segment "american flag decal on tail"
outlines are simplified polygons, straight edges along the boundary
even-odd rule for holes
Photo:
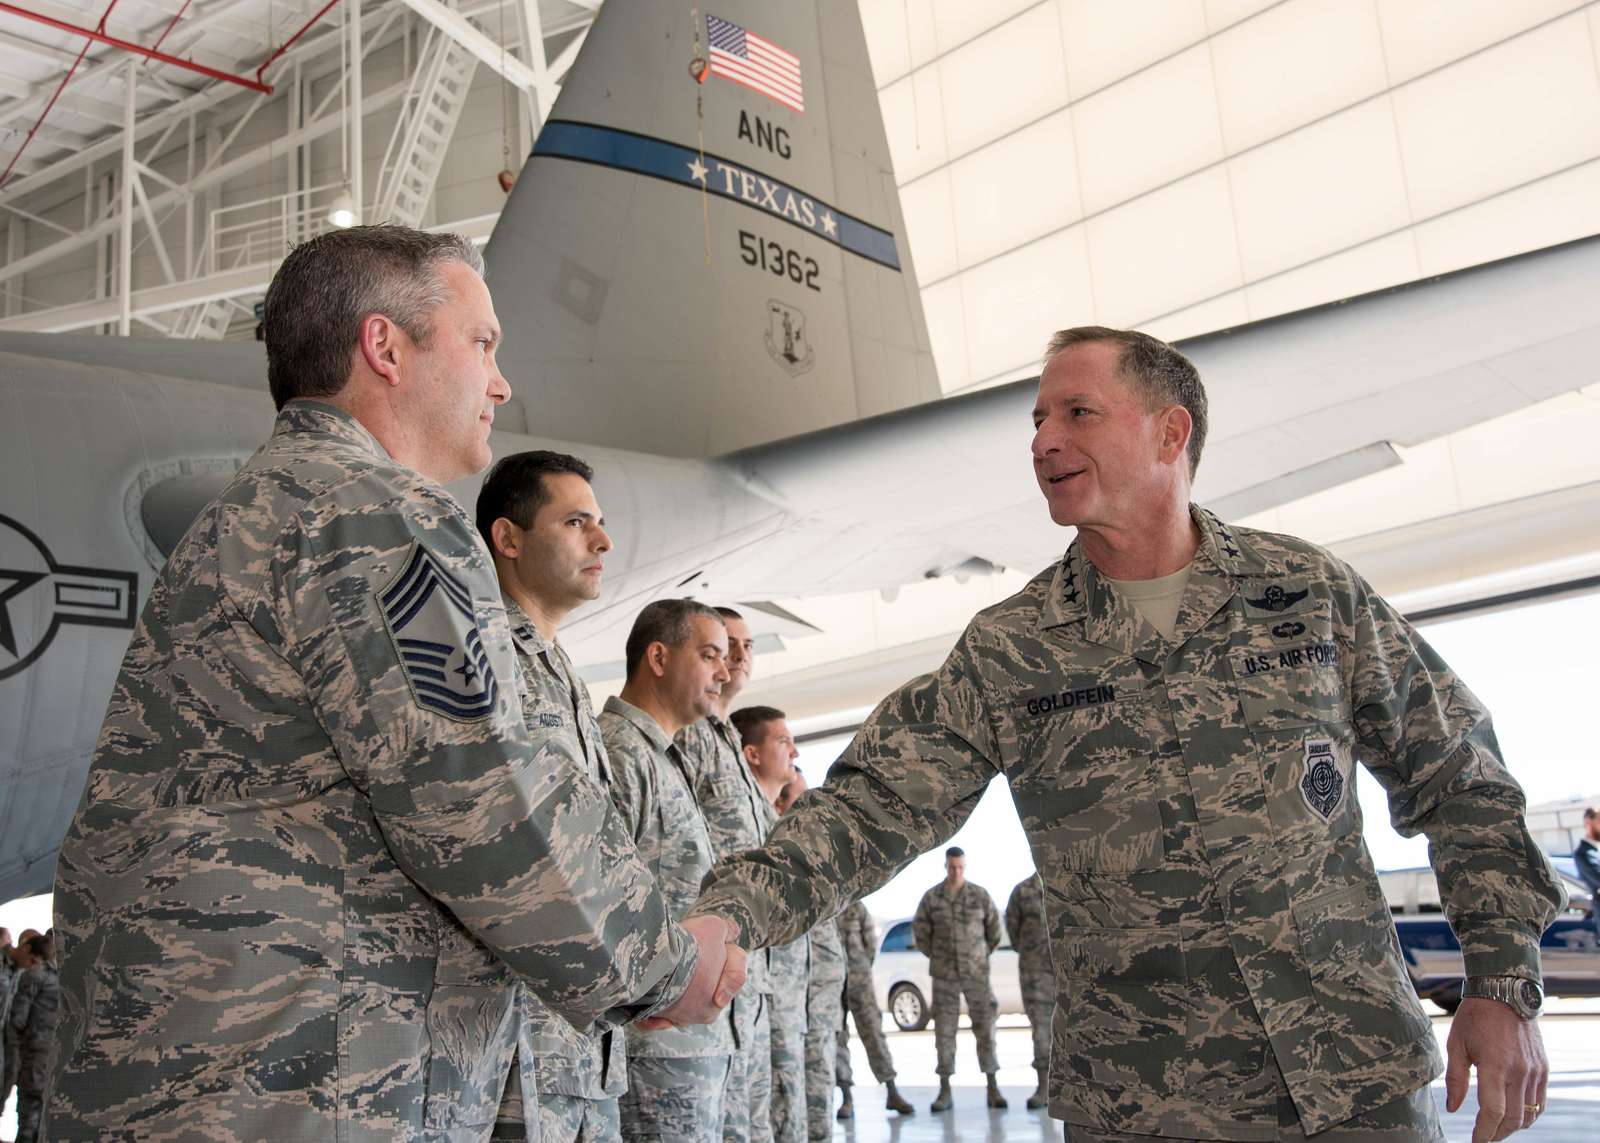
[[[738,24],[707,14],[710,72],[757,91],[797,112],[804,112],[804,98],[799,57]]]

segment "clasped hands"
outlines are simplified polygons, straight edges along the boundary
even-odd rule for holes
[[[700,915],[685,920],[681,926],[694,938],[698,951],[698,961],[688,988],[675,1003],[653,1016],[638,1021],[635,1026],[642,1030],[652,1031],[672,1026],[711,1023],[725,1010],[745,982],[747,973],[747,952],[733,941],[734,927],[720,918],[712,915]]]

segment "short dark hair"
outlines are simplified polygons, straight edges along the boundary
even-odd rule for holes
[[[48,961],[52,959],[53,952],[51,939],[47,936],[41,935],[35,935],[26,941],[26,948],[30,955],[40,960]]]
[[[953,858],[964,858],[965,854],[963,848],[956,846],[950,846],[945,852],[945,856],[947,860]]]
[[[650,645],[659,642],[671,647],[677,647],[692,635],[692,618],[703,617],[722,623],[722,617],[711,607],[693,599],[663,599],[647,604],[636,618],[625,645],[625,675],[631,679]]]
[[[766,737],[765,726],[774,721],[786,718],[785,712],[774,707],[761,705],[753,705],[738,709],[729,716],[740,736],[742,745],[759,745]]]
[[[722,606],[718,606],[714,608],[720,616],[725,620],[734,620],[743,621],[743,617],[740,612],[730,607]]]
[[[1208,430],[1208,400],[1197,369],[1189,359],[1171,345],[1142,332],[1099,326],[1079,326],[1058,331],[1049,338],[1044,359],[1046,364],[1059,353],[1074,345],[1093,343],[1112,343],[1121,347],[1119,370],[1124,379],[1132,382],[1149,408],[1174,404],[1183,406],[1190,414],[1193,425],[1187,448],[1191,479],[1197,471]]]
[[[564,473],[577,475],[590,484],[593,479],[593,468],[578,457],[549,450],[533,450],[508,455],[497,462],[485,477],[476,501],[476,525],[491,555],[496,554],[491,532],[494,520],[504,517],[524,529],[531,527],[538,510],[551,498],[544,476]]]
[[[468,239],[453,233],[429,233],[393,224],[330,230],[294,247],[275,273],[266,293],[262,326],[267,353],[269,389],[277,409],[296,398],[325,398],[337,395],[349,380],[364,318],[379,313],[393,320],[418,346],[425,347],[431,336],[430,312],[448,298],[440,272],[447,263],[460,262],[481,275],[484,267],[481,255]]]
[[[1600,807],[1593,806],[1589,806],[1585,808],[1583,816],[1586,822],[1600,816]]]

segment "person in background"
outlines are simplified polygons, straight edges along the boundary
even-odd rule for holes
[[[835,919],[846,952],[847,974],[844,992],[844,1013],[839,1024],[836,1057],[836,1081],[843,1092],[837,1118],[843,1120],[853,1119],[853,1076],[845,1014],[854,1022],[857,1034],[862,1040],[874,1078],[886,1088],[886,1109],[901,1115],[914,1115],[914,1107],[897,1091],[895,1066],[882,1026],[882,1012],[878,1004],[873,979],[873,966],[880,942],[876,926],[864,903],[856,900]]]
[[[16,1031],[20,1055],[18,1075],[18,1143],[35,1143],[39,1138],[45,1096],[49,1081],[60,1007],[60,985],[51,941],[47,936],[33,935],[28,939],[27,948],[32,964],[24,976],[12,1005],[7,1023]]]
[[[1055,1005],[1056,985],[1044,906],[1043,885],[1036,872],[1017,884],[1009,897],[1004,919],[1011,946],[1018,955],[1019,984],[1025,1012],[1030,1024],[1033,1047],[1033,1064],[1037,1077],[1037,1088],[1025,1103],[1030,1111],[1048,1106],[1048,1084],[1053,1014]]]
[[[1583,818],[1585,834],[1572,852],[1579,877],[1590,890],[1591,897],[1590,920],[1600,945],[1600,807],[1590,806],[1585,809]]]

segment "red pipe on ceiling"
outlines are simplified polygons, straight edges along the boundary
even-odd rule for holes
[[[138,44],[24,9],[0,0],[0,11],[38,22],[65,32],[136,54],[149,59],[195,72],[213,79],[234,84],[265,94],[272,94],[273,86],[246,77],[228,73],[148,48]]]
[[[3,174],[0,174],[0,188],[5,185],[17,163],[35,136],[62,93],[71,80],[90,46],[90,42],[86,41],[25,138],[6,166]],[[119,0],[110,1],[97,26],[103,29],[107,19]]]

